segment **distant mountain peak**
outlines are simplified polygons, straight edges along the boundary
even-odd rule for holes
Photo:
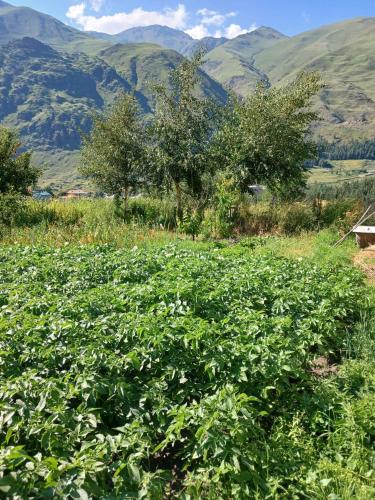
[[[192,37],[186,33],[180,30],[163,25],[157,24],[153,24],[155,25],[142,26],[130,28],[118,34],[117,36],[125,33],[129,33],[137,31],[162,31],[172,33],[176,33],[176,32],[182,35],[186,38],[192,40]]]
[[[148,26],[131,28],[113,36],[113,40],[122,43],[152,43],[167,48],[175,50],[178,52],[182,53],[185,48],[193,42],[192,37],[183,31],[168,27],[169,26],[153,25]]]
[[[279,31],[271,27],[265,26],[260,26],[254,30],[247,33],[243,35],[240,35],[240,37],[244,37],[253,35],[260,35],[279,39],[282,38],[286,38],[288,37]]]

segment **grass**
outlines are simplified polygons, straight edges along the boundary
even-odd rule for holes
[[[321,168],[315,167],[309,171],[309,178],[308,180],[309,184],[320,183],[326,184],[324,183],[334,184],[362,179],[370,175],[375,175],[375,160],[333,160],[329,162],[333,165],[333,168]]]
[[[331,229],[327,229],[316,233],[317,232],[304,233],[297,236],[269,238],[265,238],[265,242],[262,242],[260,246],[255,247],[255,251],[261,253],[265,251],[269,251],[278,256],[296,259],[305,259],[307,258],[320,264],[349,264],[358,250],[356,246],[354,236],[348,239],[338,247],[334,248],[334,244],[338,241],[338,236],[337,231]],[[246,245],[246,239],[240,244]]]
[[[188,238],[176,224],[174,200],[163,200],[151,198],[132,198],[130,202],[126,220],[116,207],[112,200],[100,199],[66,200],[54,200],[48,203],[31,200],[26,200],[21,210],[17,213],[12,227],[0,227],[0,241],[4,244],[36,245],[41,244],[56,246],[79,244],[111,244],[117,247],[130,247],[139,243],[145,245],[152,241],[170,242]],[[363,211],[361,204],[348,200],[340,200],[326,204],[318,209],[313,202],[285,204],[274,206],[266,202],[261,202],[254,204],[243,201],[232,224],[234,233],[241,238],[245,235],[269,234],[275,236],[296,235],[315,231],[320,228],[332,228],[336,238],[351,227]],[[220,236],[213,210],[205,211],[205,220],[202,226],[200,239],[211,239]]]
[[[158,212],[152,214],[153,224],[149,226],[137,222],[142,222],[141,218],[144,214],[144,205],[141,201],[135,203],[138,211],[132,224],[127,223],[120,217],[116,216],[116,208],[111,200],[86,199],[68,201],[54,200],[48,203],[28,200],[14,227],[10,228],[4,228],[0,236],[3,244],[40,245],[61,246],[79,244],[102,244],[109,243],[118,247],[130,247],[136,244],[145,245],[150,245],[153,241],[165,243],[178,240],[178,235],[172,232],[161,230],[159,225],[164,222],[167,226],[171,209],[168,204],[158,203]],[[154,204],[151,202],[146,205],[148,210],[154,210]]]

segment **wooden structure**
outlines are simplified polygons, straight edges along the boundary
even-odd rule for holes
[[[347,233],[333,246],[334,248],[341,244],[349,236],[353,233],[357,235],[357,242],[361,248],[365,248],[373,244],[368,242],[373,238],[370,236],[375,228],[374,226],[363,226],[364,223],[370,219],[375,216],[375,211],[372,213],[372,205],[370,205],[355,226]],[[360,228],[364,229],[364,231],[358,232],[358,236],[356,230]]]
[[[357,243],[360,248],[365,248],[372,245],[375,245],[375,226],[359,226],[355,228],[354,227],[353,232],[356,236]]]

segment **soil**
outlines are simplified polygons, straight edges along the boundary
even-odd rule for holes
[[[331,364],[329,359],[324,356],[319,357],[313,360],[310,366],[310,372],[314,375],[318,377],[326,377],[332,374],[338,374],[339,368],[336,364]]]

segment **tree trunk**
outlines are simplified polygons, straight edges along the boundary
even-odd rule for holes
[[[177,220],[181,222],[182,222],[183,217],[182,202],[182,193],[180,184],[178,181],[174,181],[176,197],[177,213]]]
[[[124,189],[124,218],[126,221],[128,214],[128,210],[129,192],[130,190],[129,186],[126,186]]]

